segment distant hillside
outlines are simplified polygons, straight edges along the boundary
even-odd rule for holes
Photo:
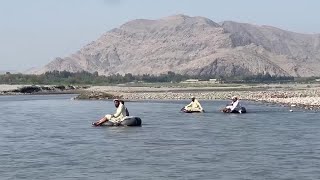
[[[41,74],[47,71],[60,70],[58,71],[66,70],[71,72],[82,71],[96,72],[107,75],[118,73],[123,74],[127,73],[138,74],[156,74],[165,73],[171,71],[181,74],[198,75],[222,75],[227,76],[250,75],[261,73],[269,73],[273,75],[300,76],[320,76],[320,35],[301,34],[291,32],[268,26],[259,26],[228,21],[219,24],[203,17],[191,17],[183,15],[177,15],[155,20],[150,20],[140,19],[131,21],[121,26],[106,33],[96,40],[82,48],[74,54],[64,58],[57,58],[42,68],[37,70],[32,70],[31,73]]]
[[[0,70],[0,74],[6,74],[7,72],[14,73],[19,73],[17,71],[11,70]]]

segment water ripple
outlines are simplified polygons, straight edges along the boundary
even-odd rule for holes
[[[298,109],[290,113],[287,108],[244,101],[250,113],[240,115],[228,114],[222,114],[217,111],[225,105],[227,101],[204,101],[203,105],[208,113],[200,114],[181,114],[179,110],[186,101],[172,101],[130,102],[126,103],[132,114],[140,116],[143,121],[143,126],[131,128],[125,127],[107,127],[93,128],[89,124],[106,114],[115,111],[111,101],[72,101],[69,96],[12,96],[0,97],[0,169],[1,179],[172,179],[316,179],[320,179],[320,124],[318,112],[306,112]]]

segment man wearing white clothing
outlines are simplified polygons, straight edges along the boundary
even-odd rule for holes
[[[232,96],[232,101],[230,105],[225,108],[226,110],[230,112],[235,111],[239,111],[241,114],[241,105],[240,105],[238,97],[234,96],[233,98]]]
[[[191,100],[192,100],[191,103],[184,107],[185,110],[187,111],[191,111],[204,112],[204,111],[201,105],[198,100],[194,97],[192,97]]]
[[[114,102],[116,109],[117,107],[116,113],[112,115],[110,114],[105,115],[105,117],[104,117],[98,121],[92,124],[95,126],[99,126],[108,121],[115,123],[120,123],[123,118],[127,116],[127,110],[125,106],[124,107],[124,103],[120,103],[120,100],[116,99],[115,98]]]

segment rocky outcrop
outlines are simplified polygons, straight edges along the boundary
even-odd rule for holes
[[[203,17],[191,17],[183,15],[177,15],[155,20],[147,20],[141,19],[131,21],[106,33],[96,40],[87,45],[74,54],[64,58],[57,58],[41,69],[33,72],[39,74],[48,71],[58,70],[60,71],[65,70],[73,72],[80,71],[99,72],[97,73],[107,75],[119,73],[122,74],[128,73],[137,74],[158,74],[170,71],[183,74],[204,75],[222,75],[235,76],[239,75],[264,73],[268,72],[272,75],[303,76],[320,76],[320,35],[311,35],[294,33],[267,26],[259,26],[248,24],[232,22],[223,22],[221,25]]]
[[[248,24],[227,21],[222,23],[222,27],[231,34],[230,36],[232,43],[234,47],[239,47],[246,46],[252,44],[260,47],[274,56],[269,60],[276,64],[289,74],[293,76],[319,76],[319,72],[317,72],[320,67],[320,34],[303,34],[286,31],[274,27],[268,26],[259,26]]]

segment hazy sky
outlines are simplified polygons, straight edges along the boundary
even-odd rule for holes
[[[207,17],[216,22],[220,22],[226,20],[231,20],[241,22],[247,22],[262,25],[270,25],[293,31],[305,33],[320,33],[320,0],[0,0],[0,70],[17,70],[22,71],[32,67],[44,65],[56,57],[64,57],[74,52],[89,42],[98,38],[101,34],[130,20],[139,18],[154,19],[176,14],[184,14],[192,16],[202,16]]]

